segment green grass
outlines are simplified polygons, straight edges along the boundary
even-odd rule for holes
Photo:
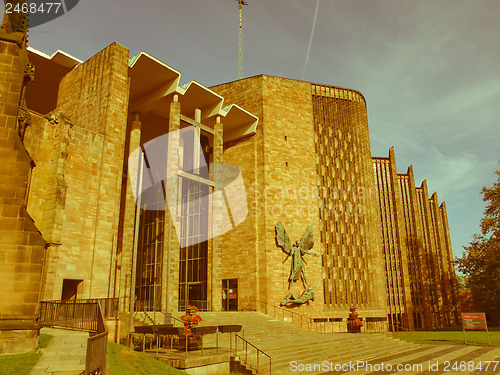
[[[0,374],[5,375],[11,374],[22,375],[28,375],[32,368],[38,361],[43,354],[40,352],[28,352],[28,353],[5,355],[0,356]]]
[[[41,349],[46,348],[53,336],[46,334],[41,334],[39,337],[39,344],[37,350],[30,352],[18,354],[0,355],[0,375],[14,374],[19,375],[28,375],[33,367],[39,360],[42,355]]]
[[[40,334],[39,337],[38,349],[43,349],[47,348],[48,345],[53,337],[52,335],[48,334]]]
[[[402,332],[393,332],[392,334],[393,338],[417,343],[426,344],[460,345],[465,345],[464,340],[464,335],[462,330],[453,331],[449,330],[444,331],[424,331]],[[466,331],[467,345],[488,345],[488,340],[486,331]],[[489,332],[490,345],[495,346],[500,346],[500,330],[495,329]]]
[[[125,346],[113,343],[108,343],[108,360],[111,371],[111,375],[185,375],[185,372],[169,366],[143,353],[135,352]]]

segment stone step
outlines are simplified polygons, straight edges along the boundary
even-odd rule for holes
[[[357,340],[355,338],[351,339],[321,338],[309,338],[305,336],[292,341],[288,340],[279,340],[279,351],[285,351],[298,347],[296,346],[311,347],[328,345],[328,347],[338,350],[355,345],[358,347],[370,347],[378,345],[390,345],[395,344],[388,340],[380,340],[374,337],[371,343],[369,339]],[[268,340],[257,339],[256,342],[260,344],[264,347],[269,346],[276,347],[278,343],[276,340],[271,342]]]
[[[203,319],[202,325],[207,326],[211,325],[242,324],[241,336],[264,352],[272,357],[272,374],[288,374],[292,373],[290,365],[293,360],[298,364],[320,364],[325,361],[329,363],[340,364],[358,361],[365,361],[370,364],[390,363],[395,365],[403,363],[421,363],[424,367],[423,371],[427,371],[428,362],[436,361],[467,359],[499,360],[500,356],[500,348],[487,352],[477,347],[468,347],[421,345],[394,339],[386,333],[376,334],[358,333],[354,334],[346,333],[318,333],[296,325],[271,317],[259,312],[199,312]],[[220,334],[205,336],[204,341],[204,346],[214,346],[218,338],[220,346],[229,346],[231,339],[233,348],[235,344],[234,335]],[[350,373],[355,374],[372,373],[373,370],[354,372],[345,371],[337,372],[319,371],[299,372],[300,373],[315,374],[325,374]],[[256,349],[250,349],[247,357],[248,361],[246,365],[255,368],[256,364]],[[245,355],[241,348],[241,340],[238,340],[238,352],[240,360],[245,363]],[[268,358],[260,355],[260,366],[268,366]],[[185,313],[180,313],[173,316],[179,317]]]
[[[412,344],[407,344],[395,345],[392,343],[381,344],[369,346],[367,345],[357,345],[355,343],[351,346],[347,345],[343,347],[336,346],[334,347],[330,346],[326,341],[315,345],[303,346],[298,346],[294,348],[288,348],[268,349],[267,352],[269,354],[278,361],[283,358],[289,358],[291,353],[300,353],[300,356],[307,358],[308,357],[313,357],[319,352],[323,357],[326,353],[332,358],[339,358],[347,356],[354,353],[356,355],[360,353],[368,355],[385,351],[400,350],[405,350],[410,347],[412,347]]]
[[[358,350],[352,349],[343,353],[333,353],[327,350],[320,350],[313,354],[301,353],[299,354],[290,352],[288,357],[276,357],[273,352],[270,352],[273,363],[273,369],[283,368],[281,369],[289,368],[292,361],[296,361],[298,363],[321,363],[324,361],[335,363],[346,363],[350,361],[367,361],[384,355],[385,353],[390,352],[393,354],[403,353],[408,351],[410,347],[402,347],[396,348],[393,347],[389,348],[381,348],[375,349],[369,352],[361,349]]]

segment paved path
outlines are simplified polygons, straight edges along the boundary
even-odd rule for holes
[[[42,357],[39,361],[33,368],[29,375],[78,375],[85,370],[85,364],[87,345],[87,340],[89,336],[89,332],[84,332],[50,328],[42,328],[41,333],[49,334],[54,336],[46,349],[44,349]]]

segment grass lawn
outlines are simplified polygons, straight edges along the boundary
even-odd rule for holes
[[[39,344],[37,350],[30,352],[18,354],[0,355],[0,374],[5,374],[28,375],[32,368],[38,361],[42,355],[41,349],[46,348],[53,336],[46,334],[41,334],[39,337]]]
[[[125,346],[113,343],[108,343],[108,360],[111,371],[111,375],[185,375],[185,372],[174,368],[167,365],[145,354],[138,352],[134,352]]]
[[[464,335],[463,331],[451,331],[424,331],[402,332],[393,332],[392,337],[398,339],[417,343],[428,344],[464,345]],[[467,344],[472,345],[488,345],[488,340],[486,331],[470,331],[466,331]],[[489,331],[490,344],[493,346],[500,346],[500,330],[494,329]]]

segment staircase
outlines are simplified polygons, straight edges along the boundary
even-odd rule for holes
[[[362,374],[380,371],[378,367],[383,362],[392,366],[392,371],[379,373],[405,374],[429,371],[429,361],[433,364],[439,361],[439,372],[432,370],[428,373],[439,373],[444,370],[445,361],[475,361],[476,365],[481,361],[500,360],[500,348],[444,345],[419,345],[393,339],[388,334],[342,333],[317,333],[271,317],[259,312],[200,312],[204,326],[230,324],[241,324],[243,327],[240,335],[272,358],[271,374]],[[255,350],[249,346],[248,358],[242,349],[242,340],[238,340],[238,360],[255,369],[257,363]],[[269,373],[269,360],[261,354],[259,360],[259,373]],[[417,371],[399,370],[396,366],[401,364],[414,365],[422,364],[422,369],[415,367]],[[215,335],[208,335],[203,339],[206,347],[215,345]],[[229,344],[229,334],[219,335],[219,346]],[[500,363],[494,372],[487,372],[483,370],[481,374],[500,373]],[[351,367],[361,360],[364,367]],[[467,374],[474,372],[452,372],[446,373]],[[234,337],[232,343],[234,349]]]
[[[165,322],[165,314],[161,312],[145,311],[135,311],[134,314],[134,325],[147,325],[164,324]]]

